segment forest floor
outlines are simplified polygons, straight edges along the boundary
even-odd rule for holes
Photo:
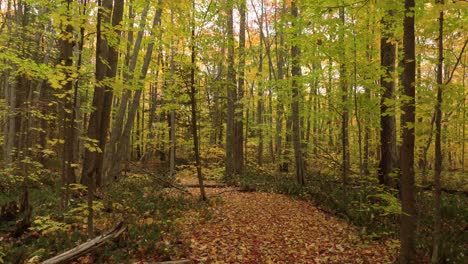
[[[196,263],[374,263],[394,263],[398,244],[395,240],[375,241],[367,241],[360,237],[358,229],[352,226],[345,221],[337,218],[317,208],[309,202],[296,199],[283,195],[271,193],[257,192],[241,192],[233,188],[206,188],[212,204],[201,210],[194,210],[187,213],[178,223],[181,233],[180,242],[185,248],[189,258]],[[189,188],[195,199],[199,197],[199,188]],[[193,179],[182,179],[182,183],[195,183]]]

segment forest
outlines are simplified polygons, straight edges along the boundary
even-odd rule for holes
[[[0,263],[331,263],[468,263],[468,185],[467,122],[468,2],[464,0],[75,0],[0,0]]]

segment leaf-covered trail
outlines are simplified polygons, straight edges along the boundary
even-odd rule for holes
[[[375,242],[365,246],[363,241],[359,238],[357,229],[343,221],[321,211],[306,201],[296,200],[287,196],[271,193],[226,191],[226,189],[210,189],[211,194],[218,192],[221,199],[211,198],[217,201],[204,212],[192,212],[187,215],[182,222],[182,242],[189,246],[189,257],[196,263],[392,263],[395,251],[394,246]]]

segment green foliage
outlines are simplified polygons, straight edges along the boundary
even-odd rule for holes
[[[468,247],[466,230],[468,215],[468,210],[466,206],[468,202],[468,197],[462,193],[454,194],[447,194],[443,193],[441,203],[442,229],[441,259],[446,263],[465,263],[467,259],[466,252],[466,248]],[[434,212],[433,211],[433,193],[430,191],[420,192],[416,198],[420,215],[419,230],[419,240],[418,238],[419,247],[429,255],[432,244],[432,228]]]
[[[66,232],[70,227],[71,226],[65,223],[53,220],[50,216],[37,216],[33,222],[33,226],[29,228],[32,231],[36,231],[40,233],[45,236],[49,235],[53,235],[58,232]]]
[[[179,194],[164,190],[157,180],[148,175],[132,174],[112,186],[108,191],[105,199],[103,202],[111,211],[112,219],[124,219],[129,226],[128,238],[126,240],[126,249],[121,249],[115,248],[112,253],[108,252],[107,255],[118,262],[127,262],[129,257],[129,253],[136,256],[152,252],[159,254],[165,258],[169,257],[174,254],[175,249],[173,240],[177,240],[177,231],[174,226],[174,222],[180,217],[182,212],[194,206],[191,201]],[[166,237],[171,234],[171,238]],[[117,260],[115,256],[120,256]]]

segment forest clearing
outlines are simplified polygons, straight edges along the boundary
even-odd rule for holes
[[[464,0],[49,0],[0,0],[0,263],[145,263],[149,264],[216,263],[467,263],[468,242],[467,78],[468,2]]]

